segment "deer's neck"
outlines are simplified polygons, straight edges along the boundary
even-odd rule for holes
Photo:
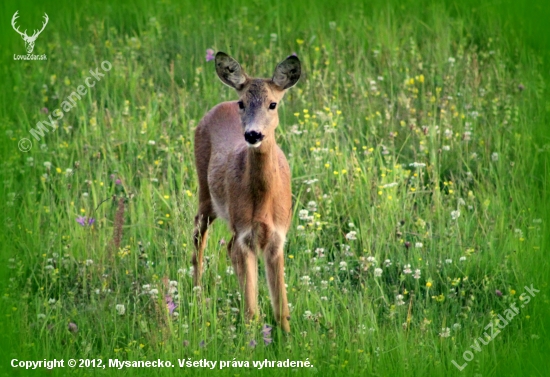
[[[248,148],[247,153],[247,160],[246,177],[248,180],[251,193],[257,200],[262,201],[268,195],[275,190],[279,183],[279,169],[277,151],[277,145],[272,134],[270,137],[263,141],[260,147],[256,148]]]

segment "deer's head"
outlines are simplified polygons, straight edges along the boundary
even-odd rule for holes
[[[49,20],[48,16],[45,12],[44,21],[41,30],[34,30],[34,32],[30,37],[26,33],[26,29],[24,32],[20,32],[18,27],[16,25],[16,20],[19,16],[18,15],[18,11],[16,11],[12,18],[11,23],[13,28],[17,33],[21,35],[25,43],[25,47],[27,51],[27,53],[31,54],[34,48],[34,44],[37,38],[46,26]]]
[[[242,123],[244,138],[250,147],[259,147],[265,137],[274,137],[274,131],[279,122],[277,108],[284,95],[285,91],[296,84],[300,78],[301,68],[299,59],[295,56],[290,56],[278,64],[271,79],[265,79],[251,78],[246,75],[238,62],[223,52],[217,52],[215,59],[217,73],[222,82],[236,90],[240,98],[237,104]]]

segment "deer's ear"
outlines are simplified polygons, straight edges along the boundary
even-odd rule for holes
[[[287,89],[295,85],[298,81],[300,77],[301,73],[301,63],[297,56],[291,55],[283,61],[276,66],[272,80],[274,84],[282,90]]]
[[[246,81],[247,81],[247,77],[239,63],[234,59],[228,55],[223,52],[218,52],[215,57],[216,71],[219,77],[223,83],[239,91],[243,88]]]

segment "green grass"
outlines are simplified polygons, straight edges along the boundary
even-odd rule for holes
[[[74,373],[105,375],[168,373],[181,375],[214,374],[206,369],[179,368],[176,360],[308,360],[315,368],[264,368],[262,375],[293,375],[460,376],[545,375],[544,352],[548,352],[548,126],[547,57],[528,30],[540,30],[526,22],[507,21],[514,8],[502,6],[501,14],[483,6],[470,9],[465,5],[404,2],[396,5],[279,2],[275,5],[256,3],[133,2],[107,6],[84,1],[75,6],[63,3],[20,8],[10,3],[3,6],[3,87],[0,114],[2,244],[6,277],[1,291],[6,345],[3,364],[6,375],[27,373],[9,366],[10,360],[70,359],[170,360],[176,368],[126,370],[75,368]],[[216,78],[213,62],[205,62],[206,48],[225,51],[240,61],[251,76],[269,77],[277,63],[295,51],[303,63],[303,78],[286,96],[279,111],[278,141],[292,167],[293,221],[285,249],[286,279],[292,316],[290,337],[273,328],[273,344],[263,345],[262,325],[275,325],[263,269],[260,265],[260,321],[244,323],[238,283],[223,245],[232,235],[220,220],[213,225],[206,252],[207,264],[200,295],[193,290],[191,272],[193,220],[197,206],[197,184],[193,153],[193,130],[204,113],[219,102],[238,98]],[[59,128],[36,141],[28,132],[52,113],[105,60],[114,66],[58,123]],[[6,22],[18,8],[22,30],[38,22],[45,10],[51,22],[37,40],[34,54],[47,54],[48,61],[13,61],[13,54],[24,54],[24,43]],[[490,344],[477,353],[470,346],[520,297],[531,284],[540,291]],[[215,373],[241,376],[259,373],[253,368],[228,368]],[[451,361],[463,364],[463,351],[472,350],[474,358],[461,373]],[[16,145],[23,136],[34,142],[29,153],[20,152]],[[176,316],[167,312],[165,294],[177,301]],[[94,217],[94,226],[79,226],[77,216]],[[114,234],[123,229],[119,248]],[[68,368],[53,371],[65,376]]]

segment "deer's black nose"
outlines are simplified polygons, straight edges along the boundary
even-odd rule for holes
[[[262,141],[264,137],[264,135],[258,132],[254,131],[246,131],[244,135],[246,142],[250,144],[255,144]]]

